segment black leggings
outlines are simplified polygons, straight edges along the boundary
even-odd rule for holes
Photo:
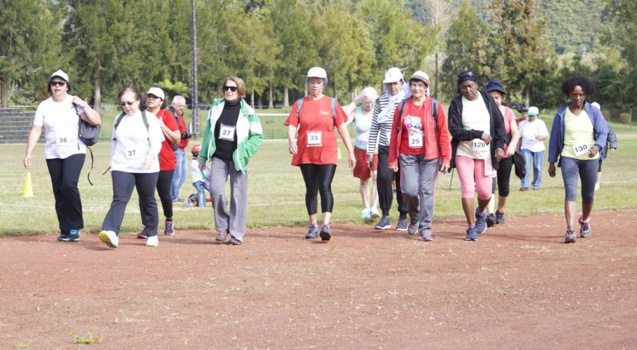
[[[85,159],[85,154],[76,154],[63,159],[47,159],[46,161],[51,179],[55,201],[55,208],[59,224],[60,231],[67,234],[72,230],[79,230],[84,227],[82,205],[78,185],[79,178]]]
[[[331,189],[331,184],[335,174],[336,166],[335,164],[325,164],[321,165],[315,164],[301,164],[300,167],[306,187],[305,201],[308,215],[313,215],[317,214],[317,196],[320,191],[321,198],[321,207],[322,213],[332,212],[334,201]]]
[[[174,168],[173,170],[161,171],[159,173],[156,186],[159,197],[161,202],[164,215],[167,221],[172,221],[173,213],[173,204],[170,191],[171,193],[172,180],[174,172]],[[142,207],[141,199],[140,200],[140,211]],[[144,227],[146,223],[142,219]]]
[[[504,197],[508,197],[510,190],[509,186],[510,180],[513,164],[513,160],[512,156],[507,158],[502,158],[499,163],[499,168],[497,171],[497,182],[498,192],[499,196]]]

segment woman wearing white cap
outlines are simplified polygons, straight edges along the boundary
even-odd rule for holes
[[[533,164],[533,177],[532,186],[533,190],[539,190],[541,184],[542,174],[542,166],[544,157],[545,149],[544,141],[549,135],[547,128],[543,120],[538,119],[539,111],[537,107],[531,106],[528,111],[528,119],[522,122],[519,126],[521,138],[521,151],[525,157],[526,165],[526,175],[521,181],[521,191],[525,191],[529,189],[530,168]]]
[[[181,139],[181,134],[177,123],[174,117],[170,112],[163,108],[165,99],[164,91],[158,87],[151,87],[146,94],[147,100],[148,111],[156,116],[159,122],[160,127],[164,135],[164,139],[159,156],[160,171],[157,183],[157,190],[162,206],[165,218],[164,229],[164,235],[174,235],[173,210],[173,204],[171,196],[171,192],[172,180],[177,160],[174,151],[173,146],[179,143]],[[143,239],[148,238],[144,229],[138,234],[138,238]],[[144,227],[147,225],[143,222]]]
[[[374,109],[367,150],[368,158],[368,164],[372,164],[375,154],[378,158],[378,170],[377,183],[380,207],[382,212],[382,217],[374,228],[383,230],[391,228],[391,223],[389,217],[394,194],[392,186],[392,182],[395,173],[396,184],[400,183],[400,170],[393,174],[389,169],[388,160],[393,117],[396,107],[405,97],[406,92],[403,86],[405,82],[402,74],[399,68],[393,67],[386,71],[383,83],[384,94],[377,99]],[[401,189],[396,185],[396,194],[398,205],[399,219],[395,230],[406,231],[408,226],[406,218],[408,210],[403,201]]]
[[[305,238],[310,239],[316,238],[319,234],[317,219],[317,195],[321,193],[321,206],[323,222],[320,232],[321,239],[326,241],[331,239],[330,219],[334,201],[331,189],[331,183],[334,176],[337,164],[337,151],[338,147],[334,128],[337,129],[348,152],[348,161],[350,169],[354,168],[356,161],[349,134],[346,125],[347,115],[335,99],[324,95],[323,90],[327,82],[327,73],[322,67],[313,67],[308,72],[306,82],[310,91],[310,95],[295,102],[284,125],[288,126],[289,151],[293,156],[292,165],[300,167],[306,186],[305,202],[310,221],[310,226]],[[298,139],[294,140],[298,130]]]
[[[433,221],[435,189],[438,170],[445,173],[450,169],[451,150],[446,118],[443,106],[426,95],[430,83],[428,75],[420,70],[411,75],[409,82],[411,97],[400,104],[392,118],[393,122],[388,162],[391,171],[397,172],[399,168],[398,163],[402,172],[401,180],[398,184],[401,188],[403,199],[409,210],[410,221],[407,232],[412,235],[419,231],[421,240],[427,242],[432,240],[432,229],[431,225]]]
[[[62,242],[76,242],[80,240],[80,231],[84,226],[80,194],[77,186],[81,170],[85,160],[86,146],[78,137],[79,117],[92,125],[100,125],[101,118],[98,112],[94,110],[81,98],[68,94],[71,90],[70,82],[67,74],[60,69],[52,74],[48,86],[49,98],[40,103],[36,111],[33,125],[28,137],[24,165],[26,169],[30,169],[32,154],[43,129],[45,133],[45,143],[44,152],[49,173],[51,178],[55,200],[55,207],[61,233],[57,239]]]
[[[353,103],[343,108],[347,111],[351,105],[351,112],[348,112],[349,119],[346,123],[348,126],[353,120],[356,130],[356,134],[354,144],[354,151],[356,159],[356,165],[353,170],[353,176],[360,179],[360,192],[363,200],[364,208],[359,217],[365,219],[374,218],[378,218],[380,215],[377,209],[378,198],[376,182],[377,176],[377,155],[373,156],[372,166],[370,168],[367,163],[367,147],[375,100],[379,97],[376,91],[373,87],[366,87],[355,99]],[[356,109],[356,103],[363,104]],[[370,177],[373,181],[370,187]]]

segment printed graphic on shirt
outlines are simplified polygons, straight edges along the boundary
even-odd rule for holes
[[[404,122],[405,129],[407,130],[409,137],[409,148],[422,148],[424,144],[423,141],[424,134],[422,125],[422,121],[420,117],[409,115],[405,117]]]

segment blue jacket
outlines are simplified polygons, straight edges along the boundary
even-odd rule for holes
[[[554,118],[551,130],[548,153],[548,163],[554,163],[558,162],[558,166],[560,166],[558,159],[564,147],[565,123],[565,112],[569,105],[568,103],[559,108]],[[600,110],[586,101],[584,107],[592,123],[594,135],[595,145],[599,147],[600,157],[602,156],[608,133],[608,126]]]

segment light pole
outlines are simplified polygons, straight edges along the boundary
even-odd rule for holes
[[[197,45],[196,32],[197,34],[196,25],[196,13],[195,0],[191,0],[192,10],[192,91],[193,131],[195,138],[199,137],[198,105],[198,90],[197,67]]]

